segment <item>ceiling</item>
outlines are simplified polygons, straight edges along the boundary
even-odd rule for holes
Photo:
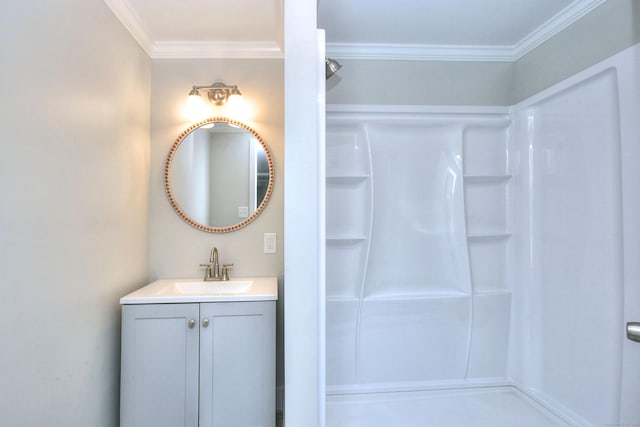
[[[326,30],[327,54],[336,58],[427,60],[477,60],[514,61],[599,5],[606,0],[318,0],[318,26]],[[150,56],[154,58],[281,58],[283,54],[283,0],[104,0]]]

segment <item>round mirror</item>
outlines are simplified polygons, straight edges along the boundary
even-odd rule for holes
[[[274,176],[272,159],[268,147],[257,132],[243,123],[225,118],[211,118],[195,124],[186,129],[177,139],[170,150],[165,167],[165,187],[171,204],[181,218],[194,227],[209,232],[229,232],[243,227],[255,219],[265,207],[272,191]]]

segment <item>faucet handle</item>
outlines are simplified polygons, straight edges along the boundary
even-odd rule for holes
[[[205,270],[204,281],[210,280],[212,276],[212,269],[210,264],[200,264],[200,268],[206,269]]]
[[[228,268],[233,267],[234,264],[233,263],[231,264],[223,264],[222,269],[222,280],[224,281],[229,281]]]

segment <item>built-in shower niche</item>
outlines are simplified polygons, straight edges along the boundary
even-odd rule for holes
[[[510,142],[511,120],[505,119],[494,123],[490,126],[472,126],[465,128],[463,135],[464,141],[464,177],[466,224],[474,290],[506,289],[507,264],[509,260],[507,256],[510,252],[512,228],[512,179],[510,163]],[[488,282],[491,275],[497,279],[492,286]]]
[[[512,240],[512,181],[510,160],[511,144],[510,136],[512,128],[510,118],[504,118],[493,122],[465,127],[463,134],[464,166],[464,186],[467,238],[473,299],[473,315],[472,338],[467,375],[468,380],[497,380],[506,379],[511,325],[512,278],[513,274],[511,264],[513,247]]]
[[[327,373],[327,383],[332,385],[347,386],[356,383],[356,352],[358,313],[362,284],[367,257],[371,210],[371,186],[369,152],[364,124],[332,122],[327,130],[326,163],[326,199],[327,205],[326,220],[327,232],[326,251],[326,303],[327,317],[331,319],[326,326],[327,365],[332,367]]]
[[[353,268],[363,265],[365,261],[365,253],[366,247],[364,239],[356,238],[352,239],[346,238],[329,238],[327,242],[326,263],[327,267],[326,272],[326,290],[328,297],[341,299],[358,298],[360,294],[360,289],[363,278],[363,268]]]
[[[360,289],[363,278],[370,224],[371,198],[371,189],[369,155],[364,126],[350,124],[339,124],[328,128],[327,133],[326,162],[327,166],[326,199],[327,206],[326,219],[327,244],[326,250],[327,298],[332,299],[357,299],[360,295]]]
[[[469,255],[474,292],[478,293],[498,291],[507,291],[510,289],[509,282],[509,274],[507,270],[509,251],[509,234],[500,235],[486,236],[481,235],[469,237]]]
[[[365,212],[369,204],[370,193],[368,181],[362,178],[353,179],[350,177],[329,177],[326,185],[327,193],[327,205],[332,207],[326,211],[326,218],[327,234],[328,238],[338,242],[342,240],[350,241],[361,240],[365,238],[368,233],[368,212]]]
[[[463,134],[464,142],[463,148],[464,168],[465,177],[477,177],[481,178],[500,177],[510,176],[509,157],[509,138],[511,121],[507,119],[496,121],[490,125],[474,126],[465,127]]]
[[[326,155],[326,175],[329,180],[336,178],[366,178],[370,174],[368,149],[364,125],[349,123],[337,123],[332,125],[327,129],[326,142],[327,140]]]

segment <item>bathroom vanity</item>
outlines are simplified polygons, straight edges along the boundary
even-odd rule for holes
[[[275,302],[277,298],[277,277],[264,278],[237,279],[221,282],[210,282],[195,280],[158,280],[120,299],[122,312],[121,427],[169,426],[174,427],[275,427]]]

